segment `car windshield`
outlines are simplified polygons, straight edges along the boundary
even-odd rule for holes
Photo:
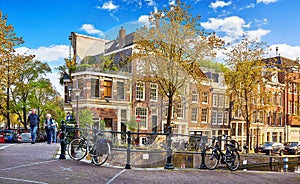
[[[32,135],[29,133],[22,133],[21,136],[25,138],[28,138]]]
[[[289,142],[291,143],[287,143],[287,146],[297,146],[297,142]]]
[[[267,142],[263,145],[268,146],[272,146],[273,143],[271,142]]]

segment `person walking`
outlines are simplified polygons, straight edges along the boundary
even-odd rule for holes
[[[58,128],[58,124],[54,119],[53,122],[54,120],[53,132],[53,136],[52,143],[57,143],[57,136]]]
[[[51,144],[53,134],[55,123],[55,121],[51,118],[51,114],[47,114],[46,117],[45,122],[44,120],[44,125],[47,135],[47,143],[50,144]]]
[[[73,118],[71,114],[69,113],[71,112],[67,112],[66,120],[69,124],[70,123],[72,118]]]
[[[36,135],[37,129],[39,125],[40,119],[38,115],[37,113],[36,115],[36,110],[37,109],[33,108],[31,113],[28,117],[27,123],[28,122],[30,126],[31,137],[32,139],[31,144],[34,144],[36,141]]]

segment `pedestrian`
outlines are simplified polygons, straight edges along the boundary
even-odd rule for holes
[[[53,122],[54,120],[53,132],[53,136],[52,143],[57,143],[57,132],[58,124],[54,119]]]
[[[66,120],[69,124],[70,123],[72,118],[73,118],[71,114],[70,116],[70,112],[67,112]]]
[[[31,144],[35,144],[36,139],[36,135],[37,129],[39,125],[40,119],[38,115],[37,113],[36,115],[36,110],[37,109],[33,108],[31,113],[28,117],[28,121],[26,122],[29,122],[30,127],[31,137],[32,139]]]
[[[50,144],[51,144],[53,134],[55,123],[55,121],[51,118],[51,114],[47,114],[46,117],[45,122],[44,120],[44,125],[47,135],[47,143]]]

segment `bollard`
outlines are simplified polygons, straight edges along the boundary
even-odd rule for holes
[[[61,122],[61,128],[60,126],[61,132],[60,139],[61,151],[59,159],[66,159],[65,154],[66,145],[65,144],[65,131],[66,125],[65,127],[65,122],[63,119]]]
[[[131,141],[131,132],[129,131],[127,131],[127,145],[128,143],[127,148],[127,162],[125,168],[126,169],[131,169],[130,157],[131,147],[130,149]]]
[[[202,149],[201,156],[201,164],[199,168],[200,169],[207,169],[207,168],[204,163],[205,156],[204,152],[205,154],[205,149]]]
[[[172,151],[171,147],[172,141],[171,136],[172,138],[172,126],[169,126],[168,128],[167,143],[167,160],[166,164],[164,168],[167,169],[174,169],[174,167],[172,163]]]

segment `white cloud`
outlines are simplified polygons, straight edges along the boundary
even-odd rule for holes
[[[279,0],[257,0],[257,4],[261,3],[268,4],[277,2]]]
[[[247,31],[246,34],[248,35],[249,39],[258,39],[256,40],[261,41],[261,37],[265,36],[266,35],[271,32],[270,30],[258,29],[259,30],[255,30]]]
[[[85,31],[89,34],[98,34],[99,36],[103,36],[104,34],[102,31],[95,28],[94,25],[88,24],[83,24],[80,29],[80,30],[84,30]]]
[[[223,19],[211,18],[209,18],[208,22],[201,23],[201,24],[205,29],[209,29],[214,31],[221,35],[225,35],[221,38],[227,43],[234,41],[238,39],[242,36],[244,35],[248,35],[251,39],[257,38],[259,41],[264,36],[271,32],[270,30],[260,29],[262,28],[255,30],[249,30],[247,31],[243,29],[249,29],[251,24],[250,22],[246,24],[246,23],[243,18],[241,18],[237,16],[230,16],[232,17],[227,17]]]
[[[149,3],[146,4],[149,6],[155,6],[156,4],[157,3],[153,0],[144,0]]]
[[[43,46],[36,49],[32,49],[25,47],[20,47],[15,49],[17,53],[22,54],[28,55],[31,54],[31,55],[35,55],[35,60],[39,60],[43,62],[52,62],[56,61],[60,59],[67,58],[69,54],[69,46],[65,45],[52,45],[48,47]]]
[[[147,15],[141,15],[138,19],[138,23],[148,26],[149,24],[149,16]]]
[[[274,54],[272,55],[275,55],[275,48],[278,47],[278,54],[279,54],[283,57],[290,58],[288,59],[297,60],[295,59],[300,58],[300,46],[293,46],[285,44],[275,44],[270,46],[272,50],[273,52],[274,50]]]
[[[176,4],[175,0],[169,0],[169,5],[175,5]]]
[[[247,25],[243,19],[237,16],[230,16],[232,17],[227,17],[223,19],[211,18],[209,18],[208,22],[201,23],[202,26],[206,29],[210,29],[215,31],[216,32],[223,32],[227,35],[224,37],[228,40],[226,41],[231,41],[243,35],[244,33],[243,27],[247,26]]]
[[[111,11],[117,10],[119,7],[119,6],[114,4],[112,3],[114,2],[110,1],[105,3],[100,7],[97,7],[97,8],[106,10]]]
[[[231,5],[233,3],[230,1],[226,2],[217,0],[216,2],[211,2],[210,7],[214,9],[220,8]]]

